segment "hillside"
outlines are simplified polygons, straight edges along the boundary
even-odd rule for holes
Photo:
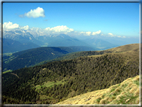
[[[138,46],[139,48],[139,44],[130,44],[122,46],[121,46],[114,48],[108,49],[108,51],[119,52],[133,51],[138,51],[139,50]]]
[[[140,87],[139,80],[140,76],[139,75],[132,78],[129,78],[123,81],[122,83],[111,86],[110,87],[106,89],[98,90],[90,92],[76,96],[72,98],[70,98],[64,101],[57,103],[58,104],[139,104],[140,100],[139,102],[140,97],[139,95],[140,91],[139,88],[140,90],[139,85]]]
[[[83,56],[100,55],[107,53],[111,53],[126,52],[130,50],[137,51],[139,50],[139,45],[137,44],[128,44],[130,45],[126,45],[115,48],[110,49],[102,51],[86,51],[89,50],[93,50],[93,48],[83,46],[81,47],[82,46],[62,47],[43,47],[32,49],[27,50],[14,53],[10,55],[7,55],[3,56],[3,69],[4,71],[9,70],[15,70],[17,69],[31,66],[44,64],[51,61],[67,60],[72,59]],[[18,61],[20,65],[17,65],[16,61]],[[61,51],[66,51],[66,53],[62,53]],[[81,51],[82,52],[77,52],[77,51]],[[32,55],[32,57],[28,56],[31,55]],[[56,48],[56,49],[54,49],[52,48]],[[59,49],[57,49],[57,48],[61,48]]]
[[[93,58],[93,56],[97,57],[102,55],[103,54],[114,53],[118,53],[132,51],[136,52],[134,51],[139,51],[139,44],[131,44],[127,45],[121,46],[115,48],[107,49],[109,50],[97,51],[89,51],[77,52],[69,53],[65,55],[55,58],[54,61],[65,60],[74,59],[78,57],[86,56],[90,56],[88,57],[92,56]],[[43,62],[46,63],[46,62],[47,61]]]
[[[110,86],[118,84],[122,82],[128,78],[131,78],[136,76],[139,75],[139,55],[138,46],[137,49],[132,50],[128,51],[114,53],[107,50],[103,52],[99,55],[85,56],[74,58],[75,59],[65,60],[55,61],[49,62],[45,64],[33,67],[19,69],[11,72],[6,73],[2,75],[2,87],[3,103],[25,103],[50,104],[54,104],[75,96],[92,91],[105,89],[110,87]]]
[[[21,68],[32,66],[40,62],[47,60],[51,60],[55,58],[64,54],[70,53],[71,52],[75,52],[71,49],[66,47],[39,47],[41,48],[36,48],[23,51],[18,52],[13,54],[9,56],[3,56],[3,71],[4,69],[7,70],[15,70]]]
[[[56,58],[64,55],[70,53],[80,51],[93,50],[93,48],[85,46],[74,46],[72,47],[43,47],[31,49],[26,50],[14,53],[4,53],[3,56],[3,69],[4,71],[9,70],[14,70],[22,68],[36,65],[44,63],[42,62],[44,61],[48,62]]]

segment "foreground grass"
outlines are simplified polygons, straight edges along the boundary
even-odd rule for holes
[[[91,92],[86,93],[72,98],[70,98],[64,101],[57,103],[60,104],[139,104],[139,76],[137,76],[133,78],[129,78],[122,82],[123,83],[117,84],[112,86],[107,89],[104,89]]]

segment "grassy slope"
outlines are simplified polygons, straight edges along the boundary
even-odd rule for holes
[[[133,51],[131,50],[137,51],[139,48],[139,44],[129,44],[127,45],[121,46],[114,48],[108,49],[108,51],[119,52],[120,52]]]
[[[76,96],[72,98],[70,98],[64,101],[57,103],[60,104],[139,104],[139,78],[140,76],[138,75],[133,78],[129,78],[122,82],[122,83],[111,86],[109,88],[95,91],[86,93],[78,96]]]

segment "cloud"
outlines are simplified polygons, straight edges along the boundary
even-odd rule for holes
[[[40,28],[33,28],[35,27],[30,28],[28,25],[24,26],[21,26],[18,24],[10,22],[5,22],[3,25],[3,30],[6,31],[15,31],[19,30],[24,33],[28,32],[29,33],[36,37],[39,36],[48,36],[62,34],[66,34],[73,37],[76,36],[88,36],[99,35],[97,34],[101,35],[105,36],[105,35],[109,37],[115,37],[122,38],[126,38],[125,36],[115,35],[111,33],[105,34],[101,33],[101,30],[94,32],[89,32],[91,31],[86,32],[74,31],[75,30],[64,25],[52,27],[48,27],[44,29]]]
[[[35,18],[41,17],[45,17],[44,9],[39,7],[35,8],[37,9],[32,10],[32,9],[28,12],[23,15],[19,15],[19,17],[25,17],[23,16]]]
[[[118,36],[116,37],[123,38],[127,38],[124,36]]]
[[[101,32],[101,30],[94,32],[92,32],[92,35],[100,34]]]
[[[87,36],[100,34],[101,32],[101,30],[94,32],[81,32],[79,33]]]
[[[120,37],[122,36],[118,36],[116,37]]]
[[[58,26],[51,28],[49,27],[45,28],[45,30],[55,32],[70,32],[75,31],[73,29],[69,28],[66,26],[61,25],[63,26]]]
[[[29,29],[29,26],[27,25],[23,27],[20,28],[27,30]]]
[[[3,29],[12,29],[19,28],[19,25],[18,24],[14,24],[11,22],[5,22],[3,25]]]
[[[91,32],[80,32],[80,34],[86,36],[90,36],[91,34]]]
[[[111,33],[108,33],[109,36],[113,37],[116,36]]]
[[[17,23],[13,24],[12,22],[5,22],[3,25],[3,30],[9,30],[20,29],[24,30],[22,29],[26,30],[30,29],[28,25],[22,27],[18,25],[20,24],[15,24]]]
[[[86,33],[89,37],[91,34],[91,32],[86,32]]]
[[[107,33],[112,36],[114,35],[111,33]]]

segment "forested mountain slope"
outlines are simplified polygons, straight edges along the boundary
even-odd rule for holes
[[[85,93],[92,91],[104,89],[108,88],[111,86],[122,82],[128,78],[133,77],[139,75],[139,58],[138,43],[137,45],[137,49],[132,50],[128,51],[113,53],[105,53],[101,55],[84,56],[69,60],[55,61],[49,62],[45,64],[33,67],[19,69],[12,72],[6,73],[2,75],[2,85],[3,103],[39,103],[54,104],[72,97]]]
[[[122,46],[121,46],[114,48],[106,50],[98,51],[85,51],[77,52],[69,53],[65,55],[63,55],[52,60],[54,61],[65,60],[74,59],[78,57],[87,56],[94,56],[95,54],[96,58],[99,54],[100,55],[108,53],[118,53],[122,52],[135,51],[139,51],[139,44],[130,44]],[[50,61],[42,61],[44,62],[40,62],[39,64],[43,64],[48,62]]]
[[[95,49],[90,47],[84,46],[73,46],[71,47],[43,47],[31,49],[26,50],[14,53],[11,53],[7,55],[3,54],[3,69],[4,71],[9,70],[15,70],[21,68],[32,66],[40,64],[41,64],[45,63],[43,61],[49,62],[54,59],[61,56],[65,56],[64,55],[69,53],[81,51],[93,50]]]
[[[3,56],[3,70],[5,69],[9,70],[7,69],[15,70],[21,68],[32,66],[40,62],[47,60],[51,60],[62,55],[72,52],[73,52],[75,51],[67,47],[39,47],[41,48],[36,48],[23,51],[18,52],[13,54],[10,56]]]

